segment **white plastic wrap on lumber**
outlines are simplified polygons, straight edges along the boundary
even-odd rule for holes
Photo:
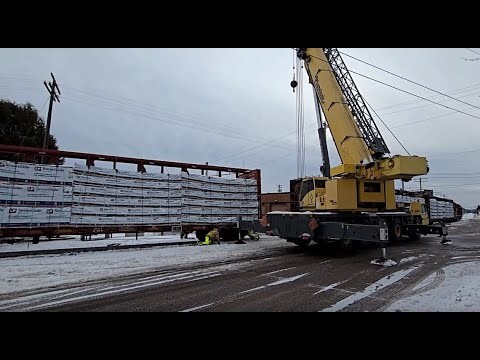
[[[98,196],[92,195],[83,195],[73,194],[73,203],[80,204],[84,204],[117,206],[163,206],[167,207],[172,206],[181,206],[182,202],[182,198],[153,198],[149,199],[135,198],[107,197]]]
[[[0,160],[0,178],[16,179],[32,181],[44,181],[62,183],[72,183],[73,179],[73,171],[71,167],[50,165],[44,165],[21,163],[17,163]]]
[[[193,197],[202,199],[237,200],[257,200],[258,197],[257,194],[243,193],[239,193],[213,192],[197,190],[187,189],[182,189],[182,197]]]
[[[114,196],[127,197],[152,198],[157,198],[180,197],[182,196],[181,190],[170,189],[150,189],[146,188],[142,189],[136,188],[120,187],[102,186],[75,184],[75,193],[80,194],[91,195]]]
[[[109,176],[102,176],[95,174],[80,174],[74,173],[74,182],[79,184],[96,185],[108,186],[123,187],[129,187],[157,189],[181,189],[181,181],[162,181],[150,180],[136,179],[124,178]]]
[[[179,207],[134,207],[112,206],[90,206],[92,205],[85,206],[74,204],[72,207],[72,214],[89,215],[136,215],[145,216],[168,215],[179,215],[182,213],[182,209]]]
[[[113,226],[128,225],[142,225],[146,226],[151,225],[166,225],[171,224],[173,225],[181,223],[181,216],[154,216],[150,217],[134,216],[106,216],[84,215],[77,215],[73,214],[71,218],[71,225],[109,225]]]
[[[64,185],[32,184],[24,184],[0,182],[0,201],[31,202],[52,202],[71,203],[73,198],[73,187],[69,185],[62,186]]]
[[[24,206],[20,207],[10,206],[0,206],[0,224],[26,224],[49,223],[69,223],[71,216],[71,207],[32,207]]]

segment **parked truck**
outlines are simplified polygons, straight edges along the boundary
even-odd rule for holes
[[[79,153],[0,145],[0,152],[16,153],[30,158],[47,153],[50,164],[42,164],[20,161],[0,161],[0,238],[11,237],[33,237],[35,242],[42,236],[53,237],[59,235],[75,234],[88,235],[99,234],[153,232],[177,232],[183,236],[195,231],[198,239],[203,240],[207,232],[213,228],[219,228],[222,240],[235,240],[247,233],[240,231],[239,220],[251,221],[258,218],[260,209],[259,199],[261,191],[260,170],[220,167],[202,164],[191,164],[94,154]],[[87,163],[71,166],[56,165],[55,160],[60,158],[85,159]],[[116,169],[119,163],[137,164],[137,171],[128,171]],[[109,168],[95,166],[95,160],[111,161],[113,166]],[[147,165],[152,166],[152,171],[146,172]],[[164,171],[167,166],[170,172]]]

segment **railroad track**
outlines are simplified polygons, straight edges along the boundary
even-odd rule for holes
[[[148,248],[166,246],[183,246],[192,245],[196,244],[198,240],[194,239],[196,240],[163,243],[143,244],[119,245],[114,244],[105,246],[96,247],[74,248],[56,249],[34,250],[23,251],[7,252],[0,252],[0,258],[4,258],[26,256],[40,255],[59,254],[71,253],[90,252],[125,249]]]

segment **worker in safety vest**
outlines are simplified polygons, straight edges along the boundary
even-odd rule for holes
[[[206,234],[204,242],[200,243],[200,245],[209,245],[213,243],[217,243],[220,244],[220,241],[219,232],[217,228],[215,228]]]
[[[255,233],[251,230],[250,231],[249,229],[247,234],[251,240],[259,240],[259,235]]]

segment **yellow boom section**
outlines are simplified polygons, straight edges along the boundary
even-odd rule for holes
[[[308,74],[310,82],[314,85],[324,114],[341,159],[343,164],[353,164],[368,163],[372,161],[370,153],[350,110],[347,105],[339,85],[322,48],[307,48],[307,54],[309,57],[309,62],[305,61],[305,67]]]

